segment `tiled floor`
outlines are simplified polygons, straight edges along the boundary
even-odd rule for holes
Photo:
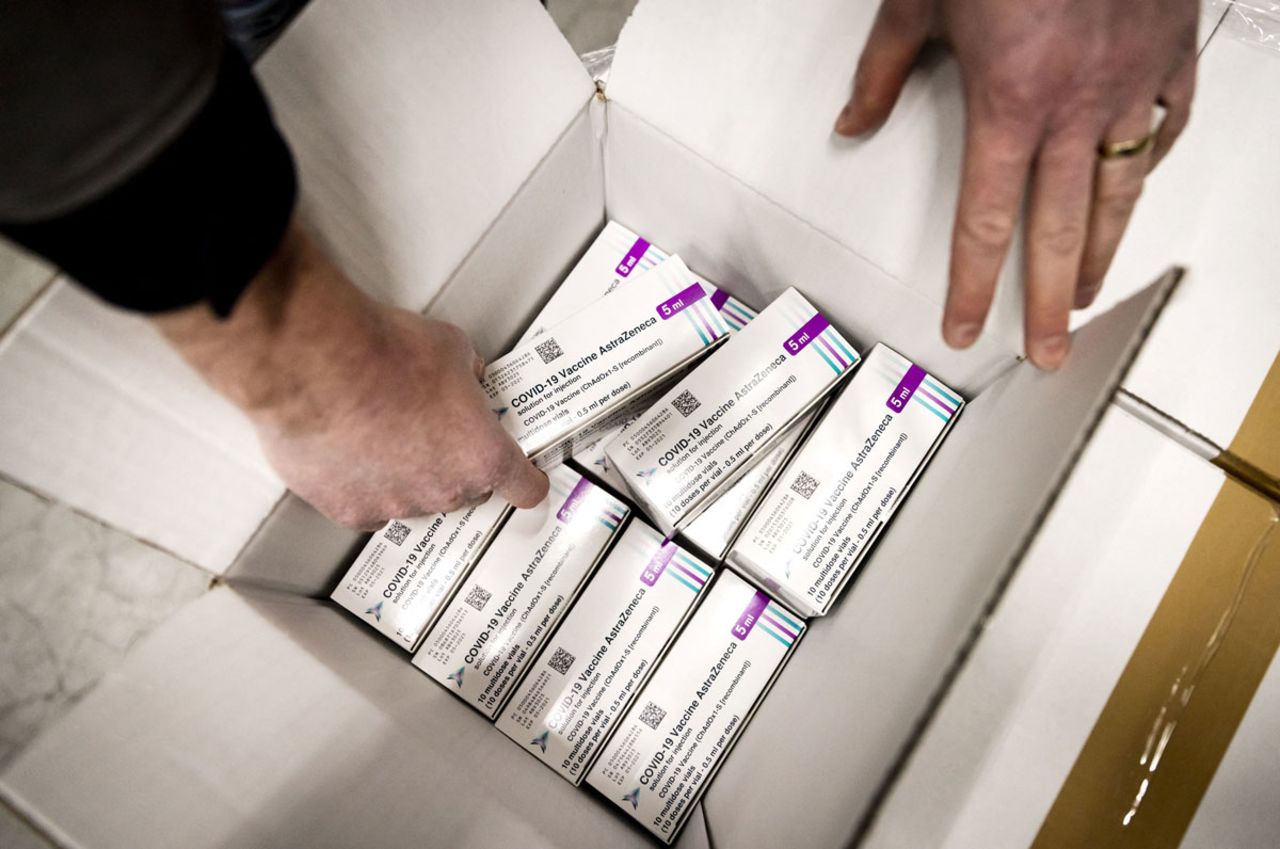
[[[209,586],[208,573],[7,482],[0,481],[0,654],[6,661],[0,665],[0,770],[41,728],[58,717],[121,660],[133,643]]]

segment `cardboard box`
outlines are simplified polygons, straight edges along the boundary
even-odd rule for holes
[[[631,410],[643,408],[657,394],[728,337],[728,330],[710,301],[715,288],[699,280],[674,256],[647,274],[646,287],[625,287],[606,299],[598,299],[487,365],[481,382],[503,426],[530,458],[543,467],[556,465],[572,453],[575,441],[608,429]]]
[[[734,566],[805,617],[825,615],[887,525],[963,409],[964,402],[955,392],[884,344],[877,344],[834,400],[734,544],[730,558]]]
[[[496,716],[542,645],[570,607],[630,513],[627,507],[607,492],[568,468],[558,467],[550,471],[551,492],[538,508],[514,512],[438,619],[413,658],[413,664],[490,719]]]
[[[631,523],[532,667],[498,719],[497,728],[572,784],[580,784],[605,742],[651,674],[712,578],[712,568],[673,542],[664,542],[660,533],[639,520]]]
[[[588,777],[588,783],[668,844],[673,842],[804,634],[804,624],[731,571],[721,571],[709,593],[616,730]]]
[[[785,437],[858,362],[858,354],[822,314],[795,289],[788,288],[718,352],[682,380],[606,447],[606,454],[626,480],[629,491],[667,534],[689,523],[721,493]]]
[[[1061,549],[1064,581],[1078,575],[1080,534],[1045,536],[1048,526],[1079,531],[1095,515],[1064,495],[1104,413],[1157,318],[1169,283],[1147,286],[1174,258],[1206,271],[1187,276],[1173,299],[1160,379],[1189,425],[1211,405],[1219,442],[1228,441],[1266,369],[1257,352],[1276,330],[1273,237],[1275,111],[1260,108],[1280,80],[1271,54],[1215,35],[1201,58],[1193,122],[1149,183],[1121,252],[1141,253],[1109,276],[1103,308],[1076,329],[1071,359],[1052,376],[1021,363],[1021,264],[1015,246],[984,334],[969,352],[950,352],[939,337],[964,114],[956,65],[945,58],[913,73],[891,120],[872,137],[851,146],[829,135],[877,7],[845,2],[761,5],[746,16],[730,0],[642,0],[623,32],[604,101],[538,3],[348,2],[313,0],[256,68],[300,167],[301,215],[354,279],[381,298],[464,326],[485,358],[506,352],[608,218],[629,222],[749,303],[764,304],[790,284],[810,293],[855,340],[888,339],[967,398],[967,408],[836,611],[816,622],[691,816],[679,844],[721,848],[854,845],[958,674],[957,657],[975,658],[989,611],[1019,606],[1000,591],[1015,579],[1032,544]],[[359,537],[336,529],[272,482],[247,426],[168,351],[144,321],[115,313],[60,282],[0,339],[0,471],[13,480],[191,559],[220,576],[220,585],[136,645],[127,660],[0,773],[0,796],[59,845],[82,849],[144,849],[442,843],[476,848],[541,841],[563,847],[652,846],[652,838],[597,798],[560,780],[327,599]],[[1219,773],[1237,793],[1208,792],[1202,809],[1273,834],[1268,730],[1247,713],[1239,733],[1256,757],[1228,749]],[[1199,516],[1162,513],[1159,539],[1179,536]],[[911,816],[922,826],[935,817],[933,797],[914,795]],[[1129,549],[1118,577],[1137,571],[1147,552]],[[1207,203],[1186,203],[1188,184],[1210,189]],[[1103,510],[1119,495],[1099,490]]]
[[[414,651],[434,622],[455,588],[480,556],[512,508],[498,499],[489,499],[485,504],[457,511],[389,522],[370,538],[330,597],[344,608],[407,651]]]

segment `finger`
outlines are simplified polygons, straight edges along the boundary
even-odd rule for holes
[[[1196,59],[1194,54],[1169,81],[1160,94],[1159,103],[1167,110],[1156,136],[1152,153],[1149,159],[1148,170],[1154,169],[1170,150],[1187,125],[1189,121],[1196,80]]]
[[[475,375],[478,380],[482,380],[484,376],[486,365],[484,359],[478,354],[474,354],[472,368]]]
[[[971,109],[967,122],[964,161],[952,243],[949,287],[943,323],[943,335],[948,344],[957,348],[967,348],[977,339],[990,306],[999,272],[1013,234],[1034,147],[1034,139],[1028,134],[975,116]]]
[[[1068,321],[1080,272],[1089,218],[1096,152],[1096,137],[1079,132],[1063,132],[1048,140],[1037,156],[1030,201],[1026,239],[1025,310],[1025,344],[1028,357],[1041,369],[1057,369],[1069,351]]]
[[[1114,158],[1098,158],[1096,163],[1092,205],[1089,217],[1088,232],[1074,302],[1075,308],[1081,309],[1090,305],[1097,296],[1141,192],[1152,154],[1150,147],[1133,156]],[[1141,138],[1151,131],[1152,107],[1147,104],[1140,104],[1129,111],[1104,134],[1104,143]]]
[[[835,133],[852,138],[879,127],[888,117],[927,37],[929,29],[929,6],[919,0],[883,0],[858,64],[851,96],[835,122]]]
[[[549,488],[549,481],[546,475],[529,462],[513,441],[510,442],[511,452],[501,477],[494,487],[494,493],[518,508],[525,509],[535,507],[546,498]]]

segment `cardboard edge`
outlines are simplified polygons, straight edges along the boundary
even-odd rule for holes
[[[915,753],[927,729],[970,658],[989,621],[1003,599],[1009,585],[1056,503],[1133,363],[1175,290],[1186,274],[1186,268],[1174,266],[1132,297],[1138,297],[1155,288],[1155,296],[1138,322],[1127,344],[1118,358],[1080,432],[1068,450],[1043,502],[1036,511],[1030,527],[1012,550],[1006,564],[968,634],[957,647],[952,660],[915,721],[909,734],[869,802],[865,813],[855,827],[849,844],[855,847],[863,845],[888,797]]]

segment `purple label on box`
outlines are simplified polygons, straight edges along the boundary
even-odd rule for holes
[[[646,240],[642,238],[638,238],[631,247],[628,252],[616,268],[616,274],[620,277],[628,277],[639,261],[650,247],[650,243]]]
[[[572,521],[582,501],[586,499],[595,486],[583,476],[569,494],[557,513],[557,519],[564,524]]]
[[[665,571],[679,547],[675,543],[665,542],[653,556],[642,572],[640,577],[643,583],[652,587]]]
[[[722,289],[716,288],[711,297],[711,306],[718,311],[722,308],[729,298],[729,294]]]
[[[792,356],[796,355],[816,339],[830,325],[827,319],[820,313],[816,313],[784,342],[784,349]]]
[[[756,591],[746,608],[740,616],[732,630],[732,634],[739,640],[745,640],[771,600],[768,595],[760,591]]]
[[[706,293],[700,283],[694,283],[686,289],[662,302],[656,308],[657,314],[663,320],[669,319],[706,297]]]
[[[892,412],[901,412],[919,387],[926,374],[925,370],[915,364],[911,364],[907,371],[887,400],[886,405]]]

